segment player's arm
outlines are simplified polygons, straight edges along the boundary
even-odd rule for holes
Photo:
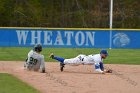
[[[96,71],[103,74],[108,73],[112,73],[114,71],[111,69],[105,69],[103,63],[104,62],[101,62],[98,64],[99,63],[95,64],[95,71]]]
[[[103,62],[99,62],[101,63],[95,63],[95,71],[101,73],[105,74],[103,73],[105,73],[104,69]]]

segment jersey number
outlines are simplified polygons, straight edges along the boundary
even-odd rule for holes
[[[36,65],[38,61],[39,60],[32,58],[34,57],[30,57],[30,64]]]

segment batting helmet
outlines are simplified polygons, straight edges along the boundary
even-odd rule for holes
[[[100,54],[106,54],[104,55],[108,56],[108,54],[107,50],[102,50],[101,49]]]
[[[42,45],[40,44],[36,44],[38,45],[35,45],[33,50],[37,52],[41,52],[42,50]]]

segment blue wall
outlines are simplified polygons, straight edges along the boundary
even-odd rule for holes
[[[0,31],[0,45],[1,47],[6,46],[14,47],[16,46],[27,47],[32,46],[37,43],[41,43],[44,47],[62,47],[75,48],[73,47],[80,48],[109,48],[110,46],[110,40],[111,42],[111,47],[114,48],[140,48],[140,42],[139,44],[140,38],[140,30],[112,30],[112,34],[110,34],[110,31],[108,30],[103,30],[87,29],[83,30],[79,29],[75,30],[67,29],[66,30],[62,29],[35,29],[25,28],[27,29],[19,28],[1,28]],[[109,36],[111,35],[111,37]],[[111,38],[111,40],[109,39]]]

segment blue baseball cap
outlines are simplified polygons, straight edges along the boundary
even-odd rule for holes
[[[106,54],[104,55],[108,56],[108,51],[103,49],[103,50],[100,51],[100,54]]]

